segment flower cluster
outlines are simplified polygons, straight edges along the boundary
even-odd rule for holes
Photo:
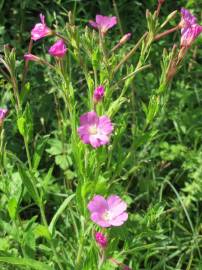
[[[45,16],[42,14],[40,14],[40,17],[41,23],[37,23],[31,31],[31,39],[35,41],[36,41],[47,36],[53,35],[54,34],[54,30],[53,32],[49,27],[48,28],[45,22]],[[64,57],[67,51],[67,48],[63,39],[59,39],[50,47],[49,51],[48,51],[50,55],[55,57],[60,58]],[[30,61],[43,62],[40,58],[30,53],[28,53],[24,55],[25,60],[27,61],[32,60]]]
[[[114,127],[108,115],[99,115],[99,107],[98,102],[102,107],[102,102],[104,102],[106,98],[105,89],[103,85],[98,85],[95,89],[90,102],[94,110],[87,112],[80,116],[80,124],[77,130],[79,138],[84,144],[91,145],[94,149],[109,144]],[[90,218],[94,223],[102,228],[102,229],[121,226],[128,220],[127,205],[118,195],[111,195],[106,198],[100,195],[95,195],[90,201],[87,206],[90,213]],[[191,14],[187,9],[181,8],[181,22],[176,27],[161,34],[157,37],[160,37],[177,30],[181,29],[181,40],[180,42],[181,48],[184,48],[183,53],[189,48],[202,31],[202,26],[197,23],[196,17]],[[110,16],[96,15],[95,21],[90,20],[89,24],[99,31],[101,43],[108,30],[114,27],[117,23],[117,18],[114,16]],[[36,24],[31,31],[31,40],[36,41],[47,36],[53,35],[60,36],[48,27],[45,22],[45,16],[40,13],[40,18],[41,22]],[[60,38],[49,48],[48,52],[52,57],[63,58],[67,52],[67,48],[64,40]],[[95,232],[95,238],[96,242],[103,251],[108,246],[108,238],[101,232]],[[127,33],[121,38],[117,44],[110,52],[113,52],[131,38],[131,33]],[[25,60],[30,61],[42,62],[42,59],[34,55],[30,52],[24,55]],[[0,125],[1,125],[8,111],[5,109],[0,109]],[[122,267],[129,270],[129,267],[117,262],[113,258],[113,262]],[[170,79],[177,70],[177,64],[174,62],[174,73],[171,74]],[[159,6],[159,10],[164,1],[165,0],[158,0]]]

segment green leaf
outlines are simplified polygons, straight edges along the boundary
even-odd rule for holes
[[[36,148],[35,146],[35,151],[33,157],[33,169],[36,170],[37,170],[38,167],[41,159],[42,157],[43,152],[45,148],[45,146],[47,142],[47,138],[41,138],[37,143]]]
[[[71,195],[65,199],[63,203],[62,203],[57,211],[53,217],[50,223],[49,228],[51,234],[52,234],[55,227],[56,223],[58,219],[64,211],[72,199],[74,198],[75,194],[73,194]]]
[[[21,135],[24,136],[25,136],[25,123],[26,121],[24,117],[22,116],[17,119],[17,123],[18,129]]]
[[[20,98],[22,104],[23,102],[27,96],[30,92],[30,84],[28,81],[24,86],[21,92],[20,93]]]
[[[109,117],[113,117],[119,110],[122,104],[128,100],[124,97],[119,97],[118,99],[111,103],[111,104],[107,112],[107,114]]]
[[[40,198],[37,190],[33,182],[33,178],[31,181],[32,176],[27,173],[24,167],[21,167],[21,165],[18,165],[18,169],[21,176],[22,180],[28,191],[30,195],[37,205],[41,204],[40,203]]]
[[[8,257],[0,257],[0,262],[2,262],[14,265],[28,266],[32,268],[32,269],[41,270],[54,270],[53,268],[49,266],[44,263],[37,261],[33,259],[25,258]]]
[[[29,104],[27,103],[25,110],[23,114],[24,117],[26,122],[25,129],[25,133],[27,134],[25,134],[27,138],[28,142],[32,139],[33,133],[33,117],[31,108]]]
[[[50,240],[50,233],[46,227],[40,224],[39,224],[35,227],[34,232],[35,236],[38,237],[43,237],[49,240]]]
[[[60,166],[61,169],[66,170],[68,169],[70,164],[69,165],[68,157],[65,155],[59,155],[55,157],[55,163]]]
[[[51,147],[48,149],[46,149],[46,153],[47,152],[52,155],[54,156],[55,155],[61,154],[63,151],[63,147],[62,142],[56,139],[50,139],[49,138],[48,143]]]
[[[16,215],[17,211],[17,205],[18,205],[17,201],[15,197],[14,197],[10,199],[9,199],[8,203],[8,207],[7,205],[8,209],[9,215],[12,220],[15,220]]]

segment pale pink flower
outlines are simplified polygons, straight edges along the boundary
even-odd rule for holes
[[[40,62],[40,58],[37,56],[30,53],[28,53],[24,55],[24,59],[28,61],[31,61]]]
[[[6,109],[0,108],[0,126],[1,126],[4,120],[8,113],[8,110]]]
[[[95,148],[99,147],[108,143],[109,143],[110,137],[111,134],[113,130],[113,126],[110,120],[107,116],[104,115],[100,117],[93,111],[83,114],[80,118],[80,126],[77,130],[81,140],[86,144],[90,144]]]
[[[42,14],[40,14],[40,17],[41,23],[37,23],[31,31],[31,39],[35,41],[42,38],[46,36],[48,36],[52,34],[52,30],[46,26],[45,21],[45,16]]]
[[[94,92],[93,97],[94,102],[96,103],[102,100],[104,95],[105,90],[104,86],[101,85],[97,87]]]
[[[91,220],[95,222],[98,225],[102,227],[119,226],[120,226],[128,219],[128,215],[126,211],[127,205],[124,201],[122,201],[120,197],[116,195],[112,195],[110,196],[106,199],[99,195],[95,195],[88,205],[88,208],[91,213]]]
[[[106,237],[100,232],[96,232],[95,235],[95,239],[98,244],[99,245],[103,248],[105,248],[106,247],[108,242]]]
[[[108,16],[96,15],[96,20],[94,21],[90,20],[89,22],[91,26],[99,30],[100,30],[100,31],[103,35],[111,28],[117,24],[117,18],[114,16]]]
[[[66,55],[67,50],[66,46],[63,40],[61,39],[59,40],[52,45],[49,50],[49,54],[55,57],[60,57],[60,58],[64,57],[65,53]]]
[[[186,9],[182,8],[181,11],[181,20],[180,24],[182,29],[181,30],[181,46],[183,47],[187,47],[191,46],[191,45],[195,39],[199,36],[202,31],[202,25],[201,27],[198,23],[197,25],[197,20],[195,16],[194,16]]]

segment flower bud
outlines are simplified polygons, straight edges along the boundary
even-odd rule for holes
[[[60,40],[59,40],[52,45],[49,50],[49,54],[55,57],[59,57],[60,58],[64,57],[67,51],[67,49],[65,43],[61,38]]]
[[[94,103],[97,103],[103,99],[105,88],[104,90],[104,86],[101,85],[97,87],[94,91],[93,97]]]
[[[106,237],[100,232],[96,232],[95,235],[95,239],[97,243],[100,247],[105,248],[106,247],[108,242]]]
[[[4,120],[8,113],[8,111],[9,110],[0,108],[0,126],[2,126]]]
[[[130,33],[125,34],[122,38],[121,38],[119,42],[121,45],[128,41],[131,37],[132,34]]]
[[[24,55],[24,59],[27,61],[30,61],[41,62],[41,60],[38,56],[28,53]]]

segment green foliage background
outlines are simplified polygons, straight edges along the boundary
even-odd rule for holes
[[[177,270],[202,269],[202,143],[202,36],[193,45],[186,59],[186,63],[174,79],[169,96],[169,102],[157,136],[147,147],[141,149],[135,160],[131,160],[134,169],[126,180],[123,171],[120,177],[124,182],[123,186],[118,184],[114,189],[125,192],[125,198],[130,204],[130,219],[126,227],[117,230],[121,240],[119,247],[123,256],[127,253],[127,259],[124,263],[130,263],[131,269],[173,269]],[[94,18],[97,13],[108,15],[114,14],[114,7],[112,1],[105,0],[89,1],[62,1],[0,0],[0,32],[1,52],[3,44],[8,44],[16,49],[19,71],[22,67],[23,55],[27,50],[30,34],[30,30],[38,20],[38,14],[42,11],[46,16],[48,25],[58,24],[64,26],[68,10],[72,10],[76,18],[76,24],[85,27],[89,19]],[[51,221],[56,205],[60,205],[63,199],[62,195],[53,197],[53,193],[63,194],[62,186],[64,174],[71,180],[75,177],[72,165],[71,152],[66,160],[62,159],[61,144],[54,138],[54,131],[57,127],[54,96],[52,92],[58,87],[48,75],[45,68],[32,64],[29,71],[29,79],[31,86],[29,96],[29,101],[33,110],[35,124],[32,145],[38,144],[38,137],[47,136],[47,142],[40,168],[45,175],[49,175],[46,168],[52,168],[51,177],[44,184],[48,190],[46,199],[49,203],[47,207],[48,217]],[[132,46],[146,29],[146,22],[144,18],[146,9],[154,9],[157,1],[116,0],[121,23],[111,35],[111,43],[115,44],[114,38],[122,33],[132,32],[132,37],[129,42]],[[160,67],[160,57],[165,46],[168,50],[179,38],[179,34],[173,34],[152,47],[152,69],[140,74],[135,80],[131,89],[135,94],[134,107],[138,109],[143,102],[147,102],[153,87],[157,84]],[[26,223],[24,230],[20,232],[23,236],[23,244],[29,257],[33,258],[38,256],[41,261],[40,252],[45,252],[48,257],[49,251],[43,242],[38,240],[44,233],[42,228],[34,226],[38,213],[28,194],[24,199],[20,216]],[[14,225],[10,224],[6,209],[12,201],[2,195],[0,199],[0,256],[18,255],[18,241],[22,241]],[[22,160],[26,160],[25,152],[22,148],[22,140],[13,124],[16,116],[11,114],[5,125],[7,148]],[[166,17],[168,13],[183,6],[193,10],[202,24],[202,2],[193,0],[185,1],[171,1],[167,0],[162,9],[162,16]],[[18,173],[11,167],[9,184],[7,188],[14,198],[19,195],[18,189],[21,185]],[[4,79],[0,76],[0,88],[1,104],[10,107],[8,90],[9,88]],[[40,41],[43,52],[36,45],[33,50],[34,54],[42,55],[49,46],[48,42]],[[63,224],[69,229],[70,225],[66,214],[61,222],[60,231],[66,240],[65,230]],[[0,262],[0,270],[11,269],[29,269],[29,267],[9,266]],[[125,115],[129,121],[136,121],[141,122],[141,117],[136,120],[136,115]],[[71,242],[66,247],[66,252],[75,252]],[[127,148],[127,141],[131,139],[125,134],[123,141]],[[72,76],[76,76],[76,67],[72,66]],[[80,86],[80,96],[85,91],[84,87]],[[36,255],[37,244],[40,248]],[[86,264],[86,270],[91,268]],[[124,125],[124,118],[120,121]],[[126,196],[127,191],[131,197]]]

